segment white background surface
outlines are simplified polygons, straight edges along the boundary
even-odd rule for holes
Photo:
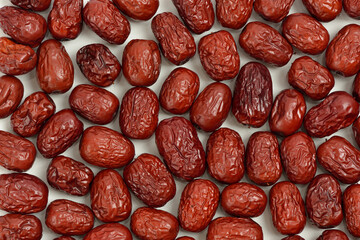
[[[76,64],[76,52],[85,45],[92,43],[101,43],[109,47],[112,52],[121,62],[123,49],[131,39],[149,39],[156,40],[151,30],[151,21],[135,21],[129,18],[131,25],[131,34],[125,43],[121,45],[112,45],[101,39],[84,24],[82,32],[77,39],[63,42],[73,62],[75,71],[75,81],[72,89],[64,94],[50,94],[56,104],[57,111],[64,108],[69,108],[68,98],[73,88],[79,84],[91,84],[83,75]],[[282,90],[290,87],[287,81],[287,72],[292,62],[303,54],[295,49],[294,54],[288,64],[282,67],[275,67],[265,64],[270,70],[273,82],[274,98]],[[264,239],[268,240],[284,238],[273,226],[268,204],[265,211],[260,217],[253,218],[263,227]],[[222,127],[229,127],[239,132],[245,144],[253,132],[264,130],[269,130],[268,123],[257,129],[243,126],[237,122],[231,112]],[[327,28],[332,39],[341,28],[350,23],[360,23],[360,21],[348,17],[343,10],[336,19],[323,25]],[[214,81],[209,78],[201,65],[198,54],[196,54],[190,61],[183,65],[197,73],[201,79],[200,91]],[[155,138],[153,136],[146,140],[133,140],[137,157],[142,153],[149,153],[159,156],[155,143]],[[27,173],[40,177],[46,184],[46,170],[51,160],[43,157],[38,153],[34,165]],[[18,77],[24,85],[25,91],[23,99],[32,93],[40,90],[36,77],[35,70],[29,73]],[[49,203],[56,199],[63,198],[90,205],[90,198],[89,194],[83,197],[72,196],[49,187]],[[150,88],[159,94],[162,84],[171,71],[177,67],[162,57],[161,73],[156,83]],[[177,191],[176,197],[161,208],[176,216],[181,193],[187,182],[176,179]],[[121,74],[112,86],[105,88],[111,91],[121,100],[126,91],[132,87]],[[342,90],[351,93],[353,77],[345,78],[335,74],[335,88],[331,91]],[[307,240],[316,239],[323,230],[319,229],[307,221],[306,227],[300,235]],[[241,30],[235,30],[225,29],[231,32],[236,42],[241,61],[241,67],[247,62],[256,60],[247,55],[239,46],[238,39]],[[160,6],[157,13],[170,11],[178,16],[177,11],[170,0],[160,0]],[[78,151],[80,141],[78,141],[63,154],[76,160],[83,162]],[[350,126],[334,134],[345,137],[357,147]],[[199,233],[190,233],[180,229],[179,236],[191,236],[199,240],[206,239],[207,229]],[[282,23],[275,24],[264,20],[253,11],[249,21],[262,21],[279,30]],[[296,0],[289,13],[299,12],[308,13],[300,0]],[[199,35],[194,35],[197,44],[203,35],[223,29],[216,19],[215,23],[211,30]],[[10,125],[10,117],[0,120],[0,129],[13,132]],[[43,239],[52,239],[58,236],[50,230],[43,224]],[[198,131],[200,140],[205,148],[207,139],[210,134],[202,131]],[[144,204],[132,194],[133,211]],[[119,131],[118,114],[114,121],[106,126]],[[325,53],[311,57],[325,65]],[[227,215],[219,205],[215,218]],[[337,228],[346,232],[350,239],[355,239],[347,232],[344,221]],[[297,185],[304,199],[307,185]],[[173,116],[160,110],[159,120]],[[45,211],[35,214],[44,224],[45,218]],[[11,5],[10,0],[0,0],[0,7]],[[80,117],[85,129],[93,124]],[[228,84],[233,91],[235,79],[222,82]],[[317,103],[306,98],[308,109]],[[85,163],[96,173],[102,169]],[[326,140],[324,139],[314,139],[317,146]],[[40,13],[46,18],[52,6],[47,10]],[[129,227],[130,218],[120,223]],[[221,191],[226,186],[211,179],[216,182]],[[0,167],[0,174],[11,172]],[[319,166],[317,174],[324,173],[323,169]],[[267,194],[271,187],[262,187]],[[250,182],[246,175],[241,181]],[[202,177],[210,179],[207,171]],[[53,38],[48,31],[46,39]],[[287,179],[284,173],[279,181]],[[29,139],[35,144],[36,136]],[[348,185],[341,184],[343,191]],[[0,210],[0,216],[7,213]],[[96,220],[95,225],[100,225],[100,221]],[[5,36],[1,30],[0,36]],[[183,116],[188,118],[188,113]],[[216,2],[213,0],[214,8]],[[75,239],[82,239],[80,236]],[[84,0],[84,5],[88,1]],[[121,173],[123,169],[118,169]]]

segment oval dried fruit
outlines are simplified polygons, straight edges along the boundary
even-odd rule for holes
[[[287,16],[294,2],[294,0],[255,0],[254,5],[254,11],[258,13],[262,18],[268,21],[275,22],[275,23],[280,22]]]
[[[159,0],[113,0],[116,6],[124,13],[128,16],[134,19],[139,20],[147,20],[151,19],[158,9],[159,5]]]
[[[8,214],[0,217],[0,238],[3,239],[31,240],[40,240],[42,237],[42,230],[43,232],[41,221],[36,217],[31,215],[13,214]]]
[[[12,76],[6,75],[0,77],[0,118],[5,118],[7,117],[15,111],[20,103],[23,97],[24,89],[24,87],[21,81],[17,78]]]
[[[358,204],[360,200],[360,186],[359,184],[355,184],[348,187],[347,187],[343,194],[343,204],[345,216],[346,224],[348,231],[355,237],[360,237],[360,228],[358,224],[360,220],[360,211],[359,204]]]
[[[324,21],[326,22],[330,21],[334,19],[341,13],[342,9],[342,0],[304,0],[302,1],[304,5],[310,13],[312,15],[317,19],[320,21]]]
[[[217,19],[223,27],[225,27],[235,29],[239,29],[244,26],[250,17],[252,12],[253,6],[253,0],[235,0],[231,1],[225,0],[216,0],[216,15]]]
[[[131,240],[133,239],[131,233],[127,227],[121,224],[117,223],[107,223],[109,224],[104,224],[96,227],[91,230],[91,231],[87,233],[83,240],[109,240],[107,239],[116,240]]]

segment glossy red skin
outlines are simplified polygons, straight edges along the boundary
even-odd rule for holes
[[[72,201],[64,199],[57,199],[49,204],[46,211],[45,222],[48,228],[49,228],[56,233],[66,235],[81,235],[85,234],[93,228],[94,222],[94,217],[92,212],[90,208],[84,204],[82,204]]]
[[[318,162],[329,172],[341,182],[349,184],[358,182],[360,179],[360,151],[353,146],[344,137],[334,136],[322,144],[318,147],[317,152]]]
[[[49,8],[51,1],[52,0],[10,0],[12,4],[17,5],[17,6],[27,10],[38,11],[43,11]]]
[[[321,228],[330,228],[334,227],[338,225],[342,222],[343,216],[341,201],[342,194],[341,190],[340,185],[336,179],[332,175],[326,174],[322,174],[317,176],[312,180],[308,186],[307,190],[306,199],[306,207],[307,215],[312,223]]]
[[[40,240],[42,236],[42,225],[40,220],[36,217],[31,215],[13,214],[8,214],[0,217],[0,238],[3,239],[31,240]]]
[[[131,233],[127,227],[121,224],[117,223],[107,223],[109,224],[104,224],[96,227],[89,232],[87,234],[83,239],[84,240],[110,240],[108,239],[115,240],[131,240],[133,239]]]
[[[293,236],[289,236],[282,239],[283,240],[303,240],[305,239],[297,235],[291,235]]]
[[[21,172],[25,171],[31,168],[35,159],[36,155],[36,149],[33,143],[26,139],[12,134],[8,132],[2,131],[0,129],[0,165],[5,168],[9,170]]]
[[[237,49],[235,41],[231,34],[224,30],[223,30],[207,35],[201,38],[199,42],[198,49],[201,63],[204,69],[207,73],[213,80],[220,81],[227,80],[231,79],[235,77],[239,71],[240,67],[240,58]]]
[[[181,65],[187,62],[191,58],[195,55],[196,51],[196,45],[195,41],[193,37],[189,31],[183,24],[173,13],[169,12],[165,12],[155,16],[152,20],[151,25],[152,30],[155,37],[158,40],[162,54],[172,63],[176,65]]]
[[[360,216],[360,208],[358,202],[359,204],[360,198],[360,186],[359,184],[355,184],[348,187],[347,187],[343,194],[343,205],[345,216],[346,224],[347,228],[351,234],[355,237],[360,237],[360,228],[358,224]]]
[[[59,237],[53,240],[75,240],[75,239],[69,236],[62,236],[60,237]]]
[[[114,4],[124,13],[128,16],[136,20],[148,20],[152,18],[158,9],[159,5],[159,0],[113,0]]]
[[[304,98],[301,93],[294,89],[287,89],[282,91],[277,95],[273,104],[269,120],[269,124],[271,131],[282,136],[288,136],[294,133],[301,127],[306,111],[306,103]]]
[[[213,83],[204,88],[192,105],[190,112],[190,119],[193,124],[203,130],[209,132],[211,132],[219,128],[226,119],[230,110],[232,98],[232,94],[230,88],[226,85],[222,83],[217,82]]]
[[[203,230],[208,226],[215,214],[218,206],[219,202],[220,193],[218,187],[212,182],[208,180],[202,179],[196,179],[186,185],[181,195],[179,207],[178,212],[178,219],[181,226],[184,230],[192,232],[199,232]]]
[[[358,73],[355,78],[353,82],[353,87],[352,94],[356,101],[360,102],[360,73]]]
[[[119,75],[121,71],[121,66],[118,60],[105,45],[101,44],[90,44],[85,46],[78,50],[76,57],[76,61],[80,69],[86,78],[92,83],[98,86],[102,87],[106,87],[111,85],[116,79]]]
[[[326,64],[329,69],[335,71],[340,74],[346,77],[354,75],[360,71],[360,25],[356,24],[349,24],[342,28],[332,40],[329,45],[326,51]]]
[[[58,40],[50,39],[43,42],[40,46],[37,51],[38,57],[38,61],[36,69],[37,76],[40,87],[43,91],[49,94],[52,93],[64,93],[68,91],[72,86],[74,81],[74,69],[72,61],[65,48]]]
[[[83,159],[87,162],[93,165],[106,168],[120,168],[124,166],[132,160],[135,154],[135,151],[133,143],[121,134],[118,132],[106,127],[96,126],[88,127],[84,132],[80,142],[80,154]]]
[[[328,22],[334,19],[341,13],[342,9],[342,1],[340,0],[303,0],[303,3],[305,7],[306,7],[310,14],[320,21]]]
[[[49,30],[52,35],[55,39],[61,40],[74,39],[81,33],[82,27],[82,17],[81,13],[83,5],[83,0],[54,0],[53,7],[48,16],[48,24]]]
[[[144,153],[137,157],[133,162],[126,166],[123,173],[124,180],[127,185],[137,197],[149,207],[162,207],[175,196],[176,192],[176,185],[173,177],[166,167],[164,163],[162,163],[160,159],[153,155]]]
[[[194,72],[186,68],[179,67],[173,70],[163,83],[159,96],[159,101],[162,108],[171,113],[176,114],[184,114],[189,110],[193,103],[198,93],[199,89],[200,83],[198,75]]]
[[[244,51],[254,58],[268,63],[280,67],[286,65],[289,61],[293,53],[292,47],[285,38],[283,38],[279,32],[270,26],[264,23],[256,21],[254,22],[248,23],[242,31],[239,38],[239,42]]]
[[[69,103],[72,110],[81,116],[93,123],[101,125],[107,124],[111,122],[115,117],[118,111],[119,107],[119,101],[117,97],[111,92],[96,86],[86,84],[82,84],[75,87],[72,91],[69,97]]]
[[[343,0],[342,4],[343,4],[344,11],[351,17],[356,19],[360,19],[360,1],[358,0]]]
[[[295,0],[255,0],[254,5],[254,11],[258,13],[265,20],[277,23],[282,21],[288,14]]]
[[[17,78],[12,76],[6,75],[0,77],[0,118],[6,118],[16,110],[21,101],[23,96],[24,88],[22,82]]]
[[[352,128],[356,142],[357,142],[358,146],[360,146],[360,118],[357,118],[354,122]]]
[[[233,97],[232,106],[232,112],[237,120],[240,123],[254,127],[261,127],[267,120],[271,110],[273,98],[272,81],[270,73],[266,66],[260,63],[255,62],[251,62],[244,65],[241,69],[236,81]]]
[[[54,188],[59,190],[64,191],[72,195],[80,196],[84,196],[88,193],[90,189],[90,185],[94,177],[94,174],[90,168],[86,167],[83,163],[79,162],[67,157],[63,156],[58,156],[53,159],[49,165],[47,172],[47,180],[50,186]]]
[[[332,93],[325,98],[322,102],[315,106],[310,109],[305,116],[304,121],[304,126],[308,134],[312,137],[317,137],[319,138],[331,135],[332,134],[343,128],[345,128],[352,124],[356,119],[359,113],[359,103],[355,101],[353,97],[346,92],[342,91],[338,91]]]
[[[117,171],[111,169],[107,169],[99,172],[95,177],[91,186],[90,196],[91,202],[91,207],[95,215],[100,221],[108,223],[122,221],[126,219],[130,216],[132,207],[131,202],[131,196],[121,176]]]
[[[290,182],[285,181],[278,183],[271,188],[269,195],[269,203],[272,216],[273,223],[276,228],[281,234],[288,235],[298,234],[304,229],[306,222],[305,207],[304,202],[298,189],[294,184]]]
[[[0,209],[13,213],[20,213],[24,214],[33,213],[39,212],[45,209],[47,204],[48,198],[48,188],[42,180],[35,176],[24,173],[14,173],[10,174],[4,174],[0,175]]]
[[[35,68],[37,60],[37,56],[35,51],[31,47],[21,44],[17,44],[8,38],[4,37],[0,37],[0,71],[6,74],[13,75],[19,75],[27,73]]]
[[[37,47],[41,43],[44,38],[47,31],[47,27],[46,20],[40,15],[33,12],[27,11],[20,8],[9,6],[4,7],[0,8],[0,27],[4,33],[8,35],[18,43],[21,44],[28,45],[33,48]]]
[[[21,136],[26,137],[33,136],[38,133],[43,125],[55,112],[56,108],[55,104],[51,98],[43,92],[35,92],[28,96],[24,101],[11,116],[11,125],[14,131]]]
[[[345,233],[339,230],[332,229],[334,230],[327,230],[323,232],[321,236],[320,236],[315,240],[349,240],[349,239]]]
[[[139,139],[146,139],[152,136],[156,129],[158,123],[159,107],[159,101],[156,94],[152,90],[148,88],[142,87],[134,87],[126,92],[122,99],[120,110],[119,122],[122,133],[126,136],[130,138]]]
[[[123,73],[125,77],[131,85],[136,86],[150,86],[155,83],[159,76],[161,67],[161,56],[159,48],[155,41],[151,40],[146,40],[136,39],[130,41],[124,49],[122,59]]]
[[[214,8],[210,0],[172,0],[172,1],[185,24],[191,31],[197,34],[200,34],[208,30],[210,30],[214,23],[215,17]]]
[[[319,63],[315,61],[311,58],[307,56],[302,56],[304,57],[297,58],[292,64],[288,72],[288,81],[291,86],[298,90],[302,92],[314,100],[320,100],[327,96],[331,90],[334,86],[335,81],[333,76],[330,71]]]
[[[316,163],[316,148],[314,142],[311,137],[306,134],[302,132],[299,132],[287,137],[281,142],[280,149],[282,164],[288,178],[292,183],[299,184],[307,184],[312,180],[316,173],[317,168]]]
[[[266,207],[267,203],[267,197],[264,191],[260,188],[255,185],[243,182],[229,185],[225,187],[221,194],[221,205],[226,212],[231,215],[238,217],[256,217],[261,215],[264,211]]]
[[[241,136],[235,131],[231,129],[227,128],[220,128],[211,134],[207,142],[206,149],[206,159],[209,173],[212,177],[221,182],[229,184],[237,182],[241,180],[244,174],[245,170],[244,164],[245,148]]]
[[[252,134],[247,144],[246,151],[246,169],[248,176],[250,180],[259,185],[266,186],[272,185],[278,181],[281,176],[282,170],[281,159],[280,161],[279,145],[278,141],[275,135],[269,132],[256,132]]]
[[[126,18],[116,7],[110,0],[89,0],[83,9],[82,13],[84,22],[100,37],[106,41],[112,44],[123,44],[129,36],[130,32],[130,23]]]
[[[40,131],[37,137],[37,147],[40,153],[46,158],[52,158],[62,153],[67,150],[70,146],[74,144],[83,132],[83,123],[75,116],[74,112],[70,109],[63,109],[51,117],[45,124]]]
[[[259,240],[263,240],[263,234],[261,226],[249,218],[243,218],[225,217],[221,217],[212,221],[209,226],[206,239],[209,240],[215,240],[220,239],[225,240],[240,239]]]
[[[189,181],[202,175],[205,171],[206,166],[205,163],[205,152],[197,134],[196,130],[189,120],[182,117],[172,117],[161,121],[158,126],[155,133],[155,139],[158,150],[164,161],[171,173],[180,178]]]
[[[224,0],[216,0],[216,15],[217,19],[222,26],[225,27],[235,29],[239,29],[244,26],[250,17],[252,12],[253,4],[254,0],[236,0],[232,1]]]
[[[282,23],[282,33],[285,38],[289,41],[289,43],[301,51],[305,53],[314,55],[322,53],[326,48],[329,42],[329,34],[326,28],[319,22],[314,18],[306,14],[302,13],[295,13],[288,16]]]
[[[196,240],[194,238],[186,236],[182,236],[184,237],[180,237],[175,240]]]

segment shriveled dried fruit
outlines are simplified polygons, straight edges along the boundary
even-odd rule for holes
[[[23,97],[24,89],[22,82],[17,78],[12,76],[6,75],[0,77],[0,118],[5,118],[7,117],[15,111],[20,103]]]
[[[322,233],[316,240],[349,240],[349,239],[345,233],[339,230],[332,229],[334,230],[327,230]]]
[[[87,234],[83,239],[84,240],[110,240],[108,239],[115,240],[131,240],[133,239],[131,233],[127,227],[121,224],[117,223],[107,223],[109,224],[104,224],[96,227],[89,232]]]
[[[128,16],[134,19],[139,20],[148,20],[155,14],[158,9],[159,5],[159,0],[113,0],[113,1],[118,8],[124,13]]]
[[[40,220],[36,217],[31,215],[13,214],[8,214],[0,217],[0,238],[3,239],[29,240],[40,240],[42,237],[42,225]]]
[[[346,224],[347,228],[351,234],[355,237],[360,237],[360,227],[358,223],[360,220],[360,209],[359,205],[360,197],[360,186],[359,184],[355,184],[348,187],[347,187],[343,194],[343,204],[345,216]]]
[[[343,0],[343,7],[345,12],[351,17],[356,19],[360,19],[360,1],[358,0]]]
[[[223,27],[226,27],[234,29],[239,29],[244,26],[250,17],[252,12],[253,6],[253,0],[235,0],[231,1],[225,0],[216,0],[216,15],[217,19]]]
[[[43,11],[49,8],[50,4],[51,4],[51,0],[10,0],[12,4],[16,5],[24,9],[27,9],[35,11]]]
[[[354,122],[352,128],[356,142],[357,142],[358,146],[360,146],[360,118],[357,118]]]
[[[262,18],[268,21],[275,22],[281,22],[288,14],[294,2],[294,0],[255,0],[254,5],[254,11],[258,13]]]
[[[342,9],[342,0],[303,0],[304,5],[310,13],[312,15],[317,19],[320,21],[324,21],[326,22],[330,21],[334,19],[341,13]]]

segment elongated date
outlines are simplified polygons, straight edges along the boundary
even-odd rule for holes
[[[31,215],[13,214],[8,214],[0,217],[0,238],[3,239],[31,240],[40,240],[42,236],[42,225],[40,220],[36,217]]]

